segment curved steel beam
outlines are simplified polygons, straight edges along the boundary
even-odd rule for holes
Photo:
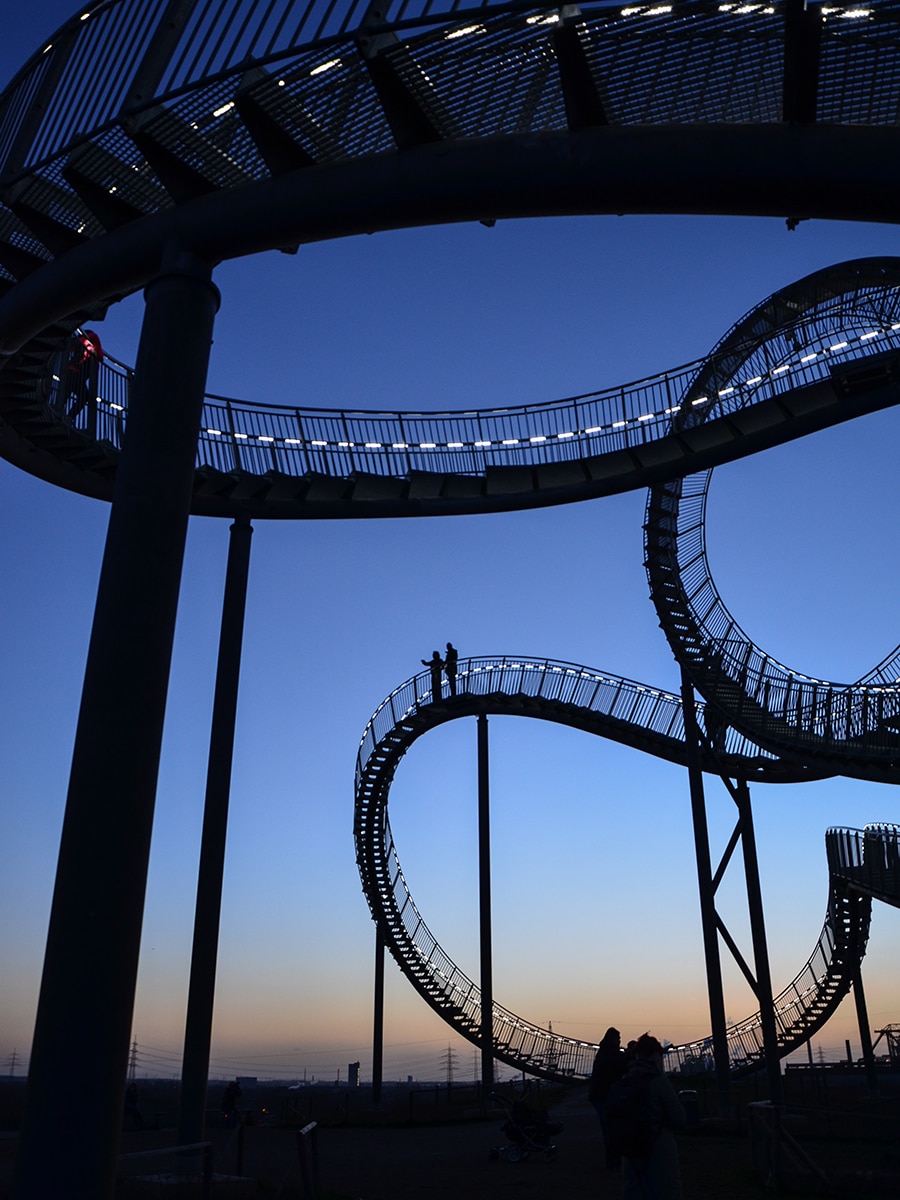
[[[211,263],[281,247],[385,230],[467,221],[593,214],[649,213],[778,216],[798,212],[810,217],[895,222],[900,218],[900,130],[892,127],[761,126],[602,128],[437,143],[388,154],[302,170],[185,200],[175,208],[143,217],[81,245],[23,277],[0,302],[0,354],[9,355],[48,326],[80,310],[109,303],[142,287],[158,270],[163,247],[172,240]]]

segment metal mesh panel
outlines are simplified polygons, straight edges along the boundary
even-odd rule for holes
[[[38,162],[55,153],[79,132],[104,125],[115,116],[146,50],[164,5],[164,0],[154,0],[138,5],[124,2],[96,9],[85,22],[75,21],[76,41],[29,155],[31,161]]]
[[[140,102],[196,89],[211,78],[228,76],[234,88],[249,64],[286,64],[300,49],[312,47],[323,63],[338,58],[346,75],[290,84],[332,132],[341,131],[348,154],[369,154],[392,146],[370,82],[364,79],[349,38],[369,7],[360,0],[207,0],[197,5],[170,47],[155,45],[164,0],[119,0],[94,9],[85,21],[70,21],[4,96],[0,119],[0,164],[6,160],[24,128],[26,162],[38,164],[114,121],[136,80],[143,80]],[[703,0],[683,0],[669,5],[583,5],[584,42],[612,124],[780,121],[784,55],[783,6],[716,4]],[[563,127],[562,94],[550,35],[557,11],[540,5],[428,3],[391,4],[387,21],[409,37],[409,48],[466,137]],[[896,125],[900,94],[900,5],[892,0],[867,10],[857,6],[829,6],[822,29],[819,116],[825,121]],[[59,67],[59,76],[43,110],[33,109],[41,87]],[[454,22],[454,28],[436,32],[435,21]]]
[[[823,39],[821,55],[818,119],[822,121],[853,124],[896,125],[900,111],[900,17],[896,3],[872,6],[874,19],[863,22],[836,18],[827,23],[828,37]]]

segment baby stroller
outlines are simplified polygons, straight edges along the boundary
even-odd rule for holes
[[[532,1152],[540,1152],[547,1161],[555,1159],[557,1147],[550,1139],[564,1128],[561,1123],[551,1121],[545,1110],[531,1108],[522,1100],[509,1101],[505,1097],[495,1094],[492,1098],[500,1104],[508,1117],[499,1130],[508,1139],[508,1144],[492,1147],[489,1154],[492,1159],[503,1157],[509,1162],[516,1162],[529,1157]]]

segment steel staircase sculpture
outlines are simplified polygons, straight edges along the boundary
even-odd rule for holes
[[[206,263],[329,237],[426,223],[589,212],[652,211],[814,216],[896,221],[900,0],[869,6],[676,0],[670,5],[447,0],[437,12],[429,0],[321,4],[314,0],[95,0],[46,41],[0,96],[0,455],[38,476],[86,495],[110,499],[128,410],[129,370],[107,359],[87,406],[70,404],[69,350],[72,333],[154,278],[172,237]],[[832,267],[776,294],[744,319],[703,362],[630,385],[553,403],[473,413],[344,412],[208,398],[199,444],[193,512],[204,515],[288,518],[415,516],[500,511],[576,501],[652,485],[647,512],[647,567],[654,602],[672,649],[703,697],[703,768],[761,782],[789,782],[839,773],[892,782],[900,769],[900,649],[855,684],[835,685],[787,670],[757,648],[727,612],[709,574],[702,533],[708,473],[716,466],[900,400],[900,259],[878,259]],[[355,822],[358,860],[367,896],[392,951],[421,994],[465,1036],[478,1040],[481,997],[431,935],[406,888],[387,818],[387,793],[401,755],[428,728],[463,715],[500,712],[562,722],[680,763],[685,758],[679,698],[571,664],[518,659],[469,661],[454,700],[427,696],[421,676],[393,692],[367,726],[358,756]],[[896,903],[895,833],[885,827],[864,833],[860,849],[849,831],[829,832],[830,892],[824,930],[806,966],[776,1001],[781,1050],[793,1050],[835,1011],[865,951],[871,898]],[[595,1046],[555,1036],[495,1006],[495,1057],[535,1074],[568,1079],[586,1075]],[[728,1031],[733,1066],[749,1069],[762,1055],[758,1015]],[[672,1051],[682,1061],[705,1053],[699,1044]],[[832,178],[831,159],[841,160],[845,187]]]
[[[420,995],[461,1035],[480,1045],[480,988],[457,966],[430,930],[408,890],[388,818],[388,794],[401,758],[418,738],[447,721],[484,713],[521,716],[557,722],[617,741],[674,762],[686,762],[681,699],[669,693],[575,664],[519,657],[467,659],[460,663],[456,697],[432,697],[428,671],[403,683],[384,700],[365,727],[357,757],[354,832],[362,887],[392,955]],[[832,869],[825,924],[813,952],[799,974],[775,999],[780,1051],[784,1056],[799,1047],[828,1020],[848,991],[866,949],[872,900],[828,849]],[[520,1070],[551,1079],[583,1078],[589,1075],[597,1044],[567,1038],[532,1023],[494,1003],[494,1057]],[[707,739],[702,752],[704,769],[772,783],[787,783],[810,777],[799,764],[773,758],[731,728],[719,753]],[[758,1012],[728,1028],[729,1054],[735,1073],[757,1069],[762,1059],[761,1023]],[[669,1069],[690,1068],[710,1052],[703,1041],[669,1048]],[[895,827],[892,842],[873,828],[869,833],[870,844],[898,847]],[[704,706],[698,706],[699,719],[705,723]]]

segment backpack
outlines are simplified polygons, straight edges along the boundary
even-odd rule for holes
[[[604,1112],[603,1124],[607,1153],[631,1159],[649,1159],[659,1130],[649,1113],[647,1101],[649,1078],[644,1075],[629,1075],[615,1083],[609,1093]]]

